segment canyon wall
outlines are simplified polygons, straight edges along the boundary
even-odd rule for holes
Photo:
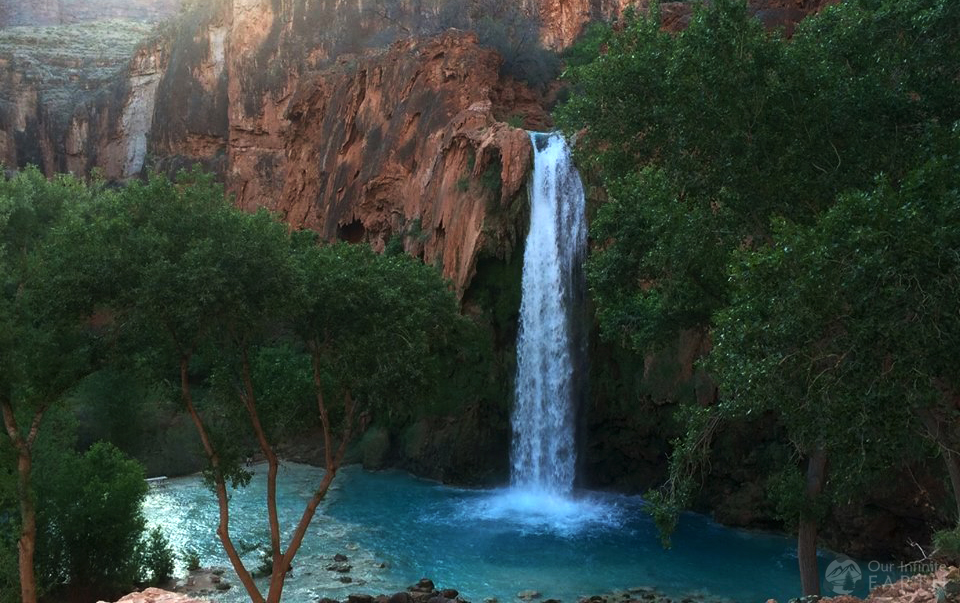
[[[516,245],[519,229],[517,204],[530,166],[530,142],[522,127],[545,128],[550,123],[537,95],[524,85],[500,75],[500,57],[479,45],[473,34],[451,30],[429,38],[406,38],[385,48],[365,49],[349,38],[374,35],[362,12],[344,10],[339,0],[311,4],[250,0],[217,1],[199,5],[175,26],[147,35],[135,25],[115,23],[59,28],[12,29],[0,39],[0,161],[12,168],[37,163],[47,172],[100,170],[110,180],[124,180],[152,167],[170,172],[198,163],[221,174],[239,206],[249,209],[267,207],[295,226],[315,229],[329,239],[367,241],[380,251],[396,236],[406,251],[440,267],[461,294],[467,289],[480,252],[505,258]],[[131,30],[98,58],[87,57],[81,49],[103,31]]]
[[[154,22],[176,14],[182,0],[0,0],[0,28],[15,26],[35,26],[60,25],[114,19]]]

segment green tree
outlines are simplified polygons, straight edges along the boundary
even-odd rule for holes
[[[264,444],[249,368],[250,342],[269,308],[290,285],[285,279],[286,229],[265,212],[246,214],[230,206],[220,186],[209,176],[196,171],[182,174],[176,183],[155,175],[144,184],[136,183],[127,187],[118,198],[74,226],[73,237],[89,236],[90,229],[97,230],[95,237],[105,243],[101,261],[94,264],[109,268],[105,273],[114,285],[112,306],[125,335],[147,348],[143,358],[162,374],[165,367],[176,368],[181,399],[196,429],[209,462],[209,476],[218,500],[220,519],[217,533],[244,586],[255,601],[262,600],[230,537],[228,482],[238,486],[250,479],[237,462],[239,450],[229,445],[231,438],[218,436],[195,399],[192,365],[204,349],[218,353],[219,343],[231,346],[221,352],[240,359],[239,395],[259,441]],[[274,488],[278,461],[267,445],[271,469],[268,507],[272,536],[279,536]]]
[[[43,480],[39,486],[42,510],[44,533],[42,538],[47,554],[45,570],[50,573],[53,582],[67,586],[73,592],[95,596],[116,596],[140,581],[141,577],[142,550],[141,541],[146,526],[141,507],[147,491],[142,465],[128,458],[111,444],[97,443],[82,455],[64,450],[47,458],[43,465]]]
[[[929,163],[910,173],[898,188],[882,178],[870,192],[844,194],[809,227],[780,222],[771,246],[737,254],[732,267],[733,296],[731,305],[717,316],[716,346],[708,362],[729,397],[711,411],[726,419],[750,413],[777,412],[800,453],[809,459],[805,499],[791,501],[789,495],[781,497],[789,515],[799,523],[803,546],[816,548],[816,521],[830,501],[847,502],[869,476],[882,475],[916,447],[914,424],[928,426],[930,438],[940,447],[957,497],[960,486],[953,447],[956,440],[956,372],[949,365],[950,352],[960,341],[960,319],[954,310],[960,285],[960,238],[950,225],[960,217],[960,179],[956,178],[960,147],[954,141],[952,153],[933,153]]]
[[[811,334],[845,315],[846,309],[829,291],[847,277],[828,266],[793,262],[796,245],[778,246],[785,240],[816,224],[845,190],[870,188],[881,172],[893,187],[928,156],[931,132],[958,119],[957,65],[960,58],[960,5],[942,0],[846,2],[805,21],[788,44],[747,15],[743,1],[721,0],[697,10],[688,29],[680,34],[663,33],[656,3],[648,15],[629,15],[622,29],[589,40],[596,58],[567,71],[577,93],[558,112],[558,120],[568,131],[580,131],[578,159],[600,177],[611,198],[599,211],[592,230],[600,243],[587,268],[603,335],[644,351],[660,346],[680,329],[716,330],[713,369],[720,374],[725,401],[715,408],[685,408],[687,434],[675,447],[667,488],[653,495],[657,522],[669,529],[693,492],[691,476],[709,454],[711,437],[723,419],[774,412],[787,428],[808,466],[806,479],[787,468],[777,489],[784,513],[798,518],[801,573],[805,594],[820,590],[815,553],[817,519],[831,496],[852,490],[851,483],[826,497],[828,459],[834,476],[854,473],[865,481],[886,455],[866,458],[882,437],[901,443],[910,426],[896,397],[874,396],[876,361],[843,354],[854,330],[866,346],[879,324],[866,314],[862,323],[816,338]],[[839,424],[853,432],[845,447],[835,430]],[[764,318],[773,315],[777,326],[764,333]],[[945,425],[942,415],[932,425]]]
[[[391,414],[402,413],[436,386],[440,364],[437,355],[460,321],[454,296],[437,271],[408,256],[380,256],[366,246],[344,244],[317,245],[311,233],[300,233],[293,241],[294,260],[298,276],[297,287],[290,299],[289,323],[305,346],[312,371],[315,401],[323,431],[326,473],[307,505],[285,551],[278,546],[273,548],[270,592],[267,601],[279,601],[286,573],[313,517],[341,465],[361,412],[379,413],[389,420]],[[339,438],[333,434],[339,422]],[[336,422],[334,408],[340,419]]]
[[[648,15],[634,14],[599,44],[595,33],[584,50],[598,48],[595,60],[566,71],[576,93],[556,113],[564,130],[578,133],[577,156],[585,171],[598,174],[611,199],[599,209],[593,236],[606,243],[590,258],[590,280],[604,334],[628,339],[645,349],[671,339],[678,329],[709,329],[713,313],[728,302],[726,267],[734,249],[769,241],[771,216],[806,222],[831,205],[840,191],[868,186],[879,172],[898,179],[922,154],[926,123],[951,123],[960,117],[949,72],[960,58],[956,3],[928,0],[880,3],[875,10],[850,1],[804,21],[790,43],[764,31],[759,21],[749,16],[741,0],[724,0],[697,10],[687,30],[675,35],[662,31],[657,4]]]
[[[38,595],[34,562],[37,534],[35,494],[32,479],[33,452],[45,415],[91,369],[91,331],[82,319],[92,310],[90,302],[75,290],[56,287],[58,277],[49,260],[56,242],[50,235],[54,225],[68,211],[89,201],[98,191],[71,177],[63,176],[48,181],[36,168],[30,168],[7,180],[0,180],[0,403],[6,435],[15,453],[19,514],[18,563],[22,603],[35,603]]]
[[[287,573],[316,509],[336,474],[360,411],[375,410],[385,415],[435,386],[437,362],[433,353],[459,318],[453,295],[435,270],[409,258],[377,256],[367,247],[319,246],[310,234],[289,235],[287,228],[264,212],[249,215],[231,206],[211,177],[195,172],[181,175],[176,184],[156,175],[144,183],[134,183],[69,224],[63,240],[98,240],[101,255],[85,263],[97,270],[76,266],[78,287],[108,292],[117,341],[136,341],[141,362],[154,365],[159,375],[176,369],[181,399],[196,428],[209,462],[208,477],[217,497],[220,514],[218,536],[250,598],[256,602],[279,602]],[[280,462],[273,446],[310,395],[324,430],[328,469],[284,548],[276,505],[276,480]],[[259,589],[229,534],[229,486],[243,486],[250,476],[240,465],[241,451],[237,430],[245,423],[267,461],[267,504],[272,570],[266,596]],[[328,410],[327,399],[343,400],[342,409]],[[341,428],[339,442],[331,434],[338,423]]]
[[[143,573],[149,576],[150,582],[155,585],[160,585],[170,580],[175,568],[175,556],[168,540],[159,526],[151,529],[144,544],[143,559]]]

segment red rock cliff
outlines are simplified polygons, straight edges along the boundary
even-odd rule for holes
[[[117,58],[86,62],[52,43],[48,54],[32,62],[22,60],[23,38],[0,43],[0,142],[0,161],[14,167],[36,162],[49,173],[69,170],[80,174],[99,167],[109,179],[129,179],[150,165],[169,171],[197,161],[222,174],[238,205],[248,209],[267,206],[295,226],[315,229],[330,239],[365,240],[382,250],[390,240],[443,269],[461,294],[470,283],[480,253],[505,258],[516,245],[525,208],[520,195],[531,161],[530,143],[524,130],[507,124],[546,128],[549,119],[531,90],[499,74],[500,56],[479,46],[472,34],[452,30],[435,37],[404,40],[384,49],[344,55],[351,41],[326,35],[322,21],[365,35],[362,16],[349,21],[338,0],[314,1],[308,14],[303,3],[276,3],[271,0],[212,1],[161,37],[145,39],[142,31],[132,60],[121,66]],[[96,29],[77,41],[78,49],[100,32]]]
[[[531,164],[531,146],[526,132],[499,122],[525,98],[525,89],[498,79],[499,58],[492,52],[478,48],[472,35],[453,32],[429,40],[399,42],[386,51],[361,57],[347,56],[329,68],[302,78],[287,97],[266,103],[261,119],[243,120],[230,126],[228,183],[241,206],[251,209],[263,205],[278,212],[293,225],[316,229],[329,239],[367,240],[381,250],[392,236],[399,236],[407,251],[441,267],[462,293],[468,284],[481,249],[502,257],[517,243],[516,200]]]

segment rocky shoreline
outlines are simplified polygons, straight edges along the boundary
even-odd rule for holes
[[[932,573],[908,577],[891,584],[885,584],[874,589],[866,599],[848,596],[830,598],[808,597],[790,600],[789,603],[960,603],[960,568],[945,566]],[[153,588],[127,595],[115,603],[216,603],[208,598],[217,591],[231,588],[220,576],[225,572],[220,568],[205,568],[194,572],[173,586],[176,592]],[[430,578],[423,578],[405,590],[390,595],[350,594],[342,601],[329,598],[316,599],[316,603],[471,603],[461,597],[459,592],[452,588],[439,588]],[[678,596],[668,595],[651,587],[636,587],[603,595],[580,598],[576,603],[734,603],[731,599],[696,593]],[[520,590],[515,599],[522,603],[573,603],[552,599],[543,599],[540,592],[529,590]],[[487,598],[482,603],[509,603]],[[771,598],[767,603],[778,603]]]
[[[231,589],[232,585],[222,578],[226,568],[212,567],[191,571],[188,576],[169,586],[173,592],[152,587],[138,593],[131,593],[115,603],[216,603],[209,597],[216,597],[217,592]],[[417,583],[391,595],[379,594],[354,593],[341,600],[323,597],[316,599],[314,603],[479,603],[465,600],[455,588],[439,588],[430,578],[422,578]],[[640,586],[603,594],[579,598],[575,603],[734,603],[732,599],[695,592],[691,592],[684,595],[669,595],[649,586]],[[542,593],[534,590],[518,590],[515,599],[516,603],[574,603],[552,598],[543,598]],[[481,603],[514,603],[493,598],[485,598]]]
[[[884,584],[873,589],[865,600],[850,596],[842,596],[831,598],[819,599],[819,603],[960,603],[960,568],[949,566],[942,566],[932,573],[918,575],[905,578],[891,584]]]

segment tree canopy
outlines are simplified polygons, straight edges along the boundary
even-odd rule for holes
[[[722,0],[697,8],[688,28],[678,34],[663,32],[657,2],[647,14],[631,13],[618,28],[592,32],[566,74],[576,92],[556,113],[563,128],[578,134],[578,160],[596,174],[609,195],[591,227],[596,246],[587,267],[602,334],[644,352],[656,349],[685,328],[709,333],[715,346],[703,364],[720,383],[720,403],[682,409],[687,434],[675,445],[669,482],[651,496],[655,518],[667,533],[695,492],[696,477],[709,455],[713,434],[727,421],[774,414],[808,469],[804,479],[797,463],[787,462],[772,488],[784,517],[800,523],[801,572],[807,594],[817,592],[816,526],[831,500],[848,500],[866,484],[921,449],[918,426],[941,448],[959,495],[960,477],[952,450],[956,412],[955,370],[947,366],[960,321],[955,311],[958,270],[956,233],[956,145],[960,115],[960,4],[943,0],[845,2],[804,20],[789,41],[777,32],[765,32],[740,0]]]
[[[46,586],[88,588],[107,595],[146,579],[141,560],[154,578],[169,573],[169,556],[161,533],[142,540],[144,524],[139,505],[145,490],[142,469],[109,446],[95,444],[81,456],[73,454],[65,426],[63,440],[48,446],[41,430],[55,404],[78,399],[123,413],[128,397],[139,391],[178,397],[197,431],[209,464],[207,474],[222,511],[217,533],[253,601],[279,601],[287,571],[317,507],[338,470],[357,425],[372,413],[386,421],[407,417],[416,404],[437,392],[442,353],[456,348],[465,324],[452,291],[436,269],[408,256],[380,256],[364,245],[324,244],[310,233],[295,233],[266,211],[247,213],[235,208],[212,176],[197,171],[182,173],[175,182],[159,175],[115,189],[66,177],[48,180],[32,168],[0,184],[0,288],[0,396],[7,436],[0,452],[5,462],[17,467],[15,481],[0,480],[0,509],[6,509],[13,491],[21,507],[20,521],[12,521],[0,510],[0,540],[20,530],[19,573],[23,601],[31,603]],[[241,461],[250,455],[251,445],[258,446],[268,465],[267,509],[272,565],[268,592],[261,594],[229,534],[229,488],[242,486],[251,478]],[[285,437],[312,425],[322,426],[327,471],[287,543],[282,542],[275,497],[279,459],[273,447]],[[84,555],[77,551],[97,538],[107,555]],[[115,525],[104,529],[102,512],[115,513]],[[43,466],[43,480],[32,480],[34,461]]]

